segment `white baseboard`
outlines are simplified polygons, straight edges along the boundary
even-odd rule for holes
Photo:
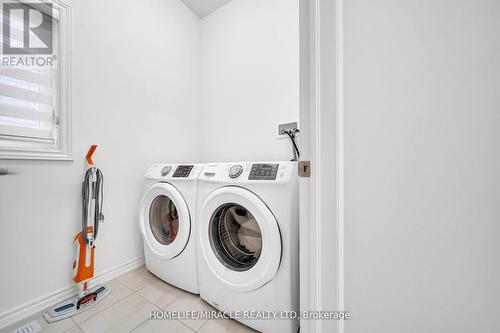
[[[77,286],[71,285],[44,295],[0,314],[0,329],[40,312],[51,306],[68,298],[74,295],[78,290]],[[141,266],[144,264],[144,257],[139,257],[107,270],[103,271],[96,275],[92,281],[92,284],[98,284],[107,282],[125,273]]]

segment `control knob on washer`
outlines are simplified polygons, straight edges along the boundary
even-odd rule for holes
[[[230,178],[234,178],[233,179],[238,177],[242,174],[243,170],[243,167],[240,165],[234,165],[230,168],[229,173]]]
[[[171,166],[166,166],[161,169],[161,174],[163,177],[167,176],[170,172],[172,168]]]

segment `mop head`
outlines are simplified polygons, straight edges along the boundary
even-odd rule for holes
[[[75,296],[53,306],[43,313],[45,320],[50,323],[56,321],[66,318],[70,317],[86,310],[99,302],[111,292],[109,288],[103,285],[98,285],[86,291],[83,297]]]

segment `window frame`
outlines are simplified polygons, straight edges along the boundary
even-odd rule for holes
[[[45,0],[44,2],[51,3],[59,12],[56,34],[58,49],[58,63],[59,69],[57,72],[58,79],[56,89],[57,102],[54,111],[54,117],[58,119],[58,125],[55,143],[51,144],[38,139],[24,138],[9,138],[0,134],[0,159],[31,160],[72,160],[72,121],[71,98],[71,3],[67,0]]]

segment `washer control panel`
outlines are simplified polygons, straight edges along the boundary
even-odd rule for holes
[[[297,162],[287,161],[266,161],[250,162],[236,161],[228,163],[215,163],[205,164],[199,178],[200,181],[216,182],[222,184],[267,184],[271,183],[276,184],[289,182],[292,178],[297,176]]]
[[[276,180],[277,174],[278,174],[279,164],[253,164],[248,178],[250,180]]]
[[[190,174],[194,166],[195,165],[179,165],[176,169],[172,177],[179,178],[185,178],[189,177]]]
[[[242,173],[243,171],[243,167],[240,165],[233,165],[229,170],[229,177],[234,179],[235,178],[239,177]]]

